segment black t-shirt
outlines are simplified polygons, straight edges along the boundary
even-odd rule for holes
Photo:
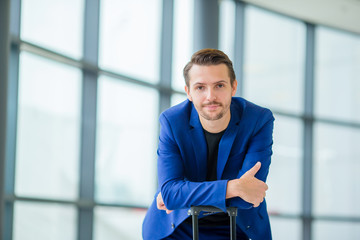
[[[220,141],[225,131],[225,130],[221,132],[217,133],[211,133],[203,129],[205,136],[207,144],[207,170],[206,181],[213,181],[217,180],[217,166],[218,150]]]
[[[217,164],[219,144],[222,137],[225,131],[225,130],[221,132],[217,133],[211,133],[203,129],[205,136],[207,144],[207,170],[206,181],[213,181],[217,180]],[[209,226],[230,225],[230,220],[228,214],[221,212],[223,213],[218,213],[207,216],[199,219],[199,226]],[[190,216],[186,221],[186,222],[191,224],[192,220]]]

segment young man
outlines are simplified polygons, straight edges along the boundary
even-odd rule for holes
[[[264,199],[267,186],[265,182],[269,169],[272,152],[272,135],[274,118],[270,110],[258,106],[242,98],[234,97],[237,85],[231,60],[223,52],[213,49],[204,49],[195,53],[188,64],[184,67],[185,90],[189,99],[163,112],[160,117],[161,128],[158,149],[158,167],[159,189],[152,204],[149,209],[143,223],[143,236],[144,240],[153,239],[192,239],[191,219],[187,214],[187,210],[192,206],[208,205],[217,207],[225,211],[227,206],[234,206],[238,208],[237,225],[237,239],[267,240],[271,239],[271,233],[269,220]],[[229,239],[229,218],[225,212],[211,215],[199,217],[199,233],[200,239],[209,240]]]

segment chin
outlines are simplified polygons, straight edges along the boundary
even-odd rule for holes
[[[220,119],[224,116],[220,114],[215,114],[217,115],[205,115],[206,117],[204,118],[210,121],[215,121]]]

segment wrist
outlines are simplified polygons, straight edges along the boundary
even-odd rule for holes
[[[237,179],[232,179],[234,180],[229,180],[227,183],[226,195],[226,199],[233,198],[233,197],[237,197],[239,196],[238,191],[238,186]]]

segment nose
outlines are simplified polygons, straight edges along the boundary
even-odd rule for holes
[[[207,92],[207,100],[210,101],[210,102],[215,100],[216,98],[216,97],[215,93],[213,89],[209,88],[209,90]]]

